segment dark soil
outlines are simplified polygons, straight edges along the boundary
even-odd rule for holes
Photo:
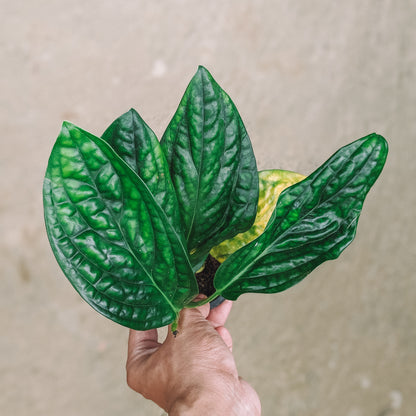
[[[199,287],[199,293],[204,294],[208,297],[214,293],[215,289],[213,284],[213,280],[216,272],[221,263],[216,260],[215,258],[210,255],[208,255],[204,265],[204,269],[200,272],[195,274],[196,279]]]

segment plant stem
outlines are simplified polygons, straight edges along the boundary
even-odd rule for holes
[[[179,317],[179,315],[177,315],[176,319],[172,322],[171,329],[172,333],[176,336],[178,325]]]
[[[209,297],[196,302],[192,301],[188,303],[188,304],[183,307],[187,308],[193,308],[201,306],[211,301],[220,295],[221,294],[217,291],[210,296]]]

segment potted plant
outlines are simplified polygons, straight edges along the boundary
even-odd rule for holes
[[[383,168],[389,150],[385,139],[377,134],[371,134],[342,147],[308,177],[290,171],[274,170],[258,172],[250,140],[235,105],[204,67],[198,68],[160,142],[136,111],[132,109],[115,120],[99,138],[65,121],[51,153],[45,177],[43,192],[46,229],[53,252],[64,273],[81,296],[98,312],[118,323],[141,331],[171,324],[175,332],[180,310],[212,301],[220,296],[233,300],[246,292],[267,293],[281,292],[299,282],[324,261],[336,258],[353,240],[364,199]],[[201,291],[208,295],[205,300],[193,302]]]

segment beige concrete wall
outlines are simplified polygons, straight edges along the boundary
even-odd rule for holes
[[[0,294],[0,414],[18,416],[161,415],[159,408],[132,393],[125,385],[124,365],[127,330],[101,317],[81,301],[59,270],[45,237],[42,215],[41,187],[48,156],[64,118],[98,135],[114,118],[134,106],[160,137],[198,64],[204,64],[236,102],[251,137],[260,168],[284,168],[308,174],[339,147],[374,130],[388,138],[391,152],[385,169],[365,204],[355,241],[338,260],[321,266],[305,281],[286,292],[274,295],[245,295],[236,302],[228,324],[234,338],[236,359],[241,373],[260,393],[264,415],[295,416],[413,416],[416,411],[416,308],[415,179],[416,101],[416,4],[414,0],[290,1],[246,1],[134,0],[1,1],[0,50]]]

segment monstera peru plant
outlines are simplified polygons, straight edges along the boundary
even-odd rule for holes
[[[114,121],[100,138],[65,121],[49,158],[43,189],[46,229],[52,249],[63,272],[80,295],[98,312],[118,323],[134,329],[144,330],[172,324],[172,330],[176,329],[179,313],[182,308],[195,307],[221,296],[233,301],[246,292],[267,293],[281,292],[299,282],[322,262],[336,258],[353,240],[364,199],[383,168],[388,150],[385,138],[373,133],[341,148],[308,177],[288,171],[276,170],[258,172],[250,140],[235,105],[204,67],[198,68],[160,142],[138,113],[132,109]],[[205,300],[194,301],[200,291],[207,295]]]

